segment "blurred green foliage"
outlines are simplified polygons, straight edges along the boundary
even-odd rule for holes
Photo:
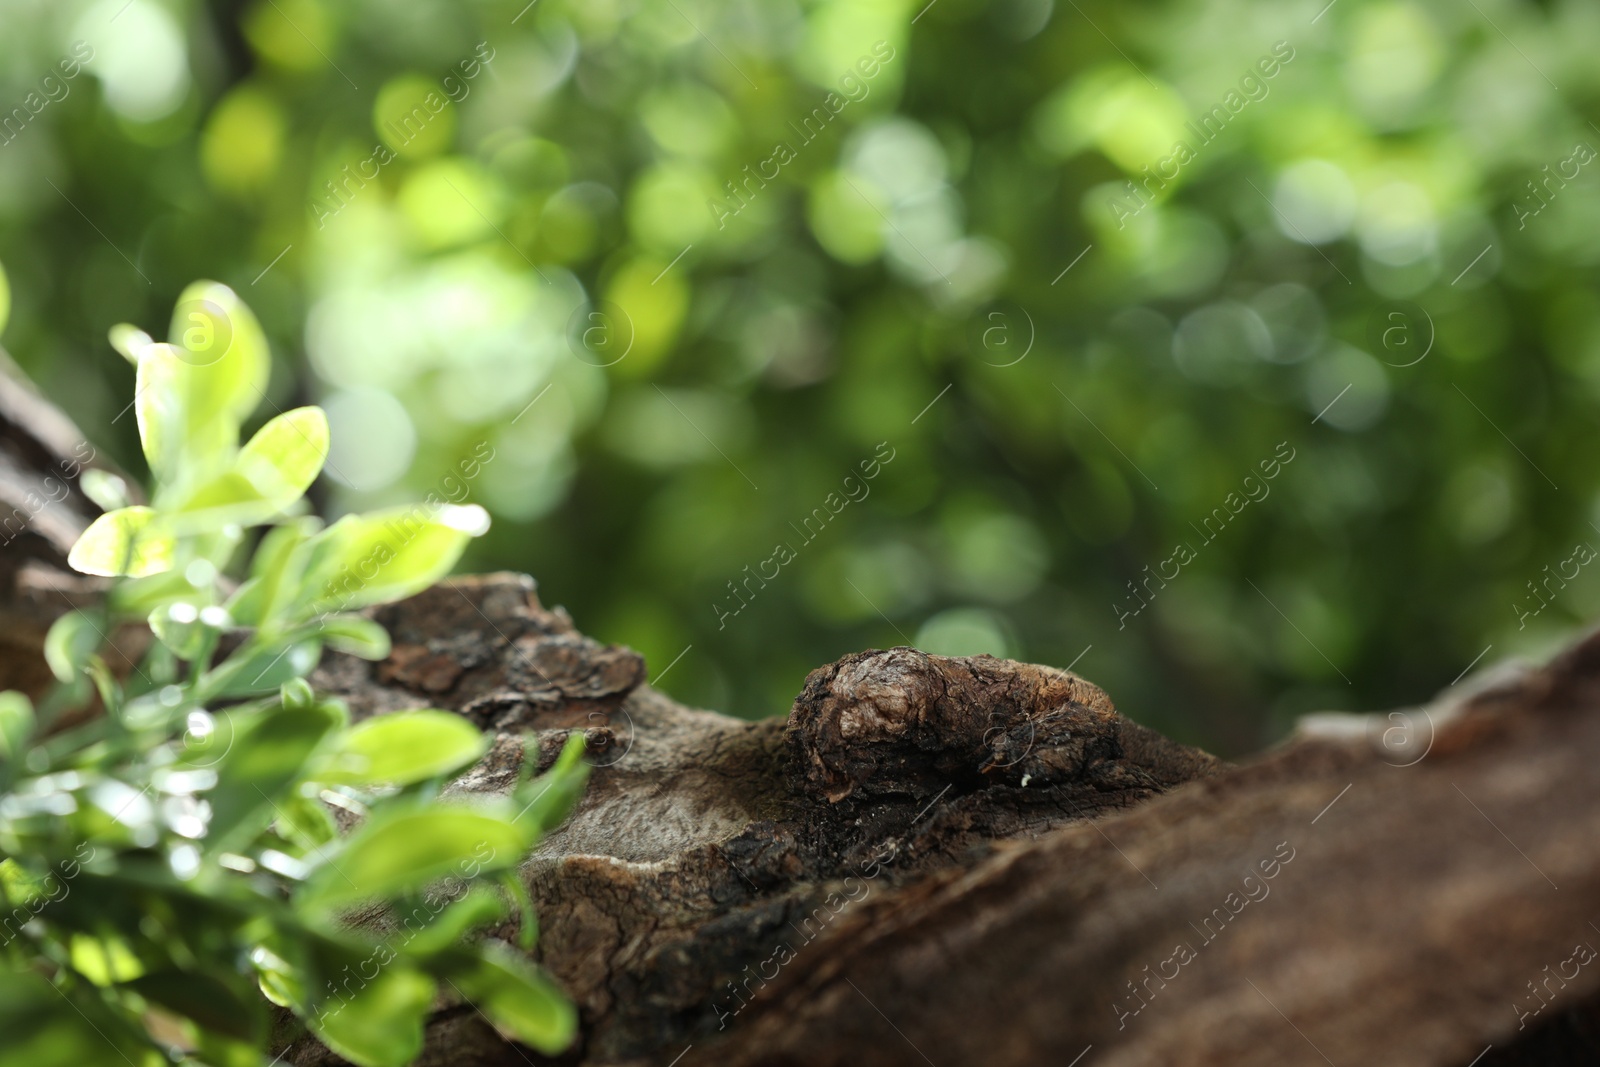
[[[0,249],[15,290],[7,348],[73,416],[137,467],[126,366],[100,342],[112,321],[154,322],[191,276],[221,277],[256,307],[273,342],[272,402],[325,404],[333,427],[330,510],[387,504],[431,491],[484,504],[497,520],[468,562],[531,571],[587,632],[640,647],[676,696],[752,717],[784,712],[808,669],[859,647],[914,642],[936,651],[989,651],[1063,665],[1074,660],[1134,717],[1231,754],[1258,746],[1306,709],[1388,707],[1446,686],[1479,654],[1538,653],[1600,609],[1600,576],[1560,571],[1600,520],[1592,441],[1600,370],[1596,174],[1591,164],[1600,12],[1575,0],[1320,0],[1109,3],[1105,0],[823,0],[800,4],[646,0],[256,0],[205,5],[161,0],[3,0],[0,108],[42,104],[0,137]],[[845,482],[883,441],[897,455],[857,502]],[[1296,457],[1268,484],[1258,474],[1282,445]],[[820,507],[835,517],[809,539],[802,521]]]

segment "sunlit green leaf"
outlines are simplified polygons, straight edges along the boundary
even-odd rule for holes
[[[433,710],[418,710],[389,713],[370,718],[345,733],[329,754],[326,765],[317,774],[323,781],[353,784],[389,783],[402,785],[448,774],[466,767],[477,761],[488,748],[488,740],[478,728],[458,714]]]
[[[238,469],[269,499],[280,509],[286,507],[303,494],[322,469],[329,449],[329,427],[322,408],[309,406],[292,410],[277,416],[264,425],[242,449],[238,461]]]
[[[129,506],[130,500],[127,483],[119,476],[98,468],[87,468],[82,471],[79,482],[80,487],[87,496],[105,511],[111,511]]]
[[[381,899],[421,888],[448,876],[470,877],[483,871],[521,862],[529,842],[527,834],[505,819],[463,808],[425,808],[374,819],[355,832],[341,850],[313,873],[298,896],[309,907],[331,908],[363,900]]]
[[[124,356],[130,363],[137,367],[144,349],[152,343],[152,338],[144,331],[130,324],[123,323],[113,326],[109,332],[109,339],[114,349]]]
[[[175,545],[171,535],[157,519],[156,513],[147,506],[133,506],[101,515],[82,535],[69,554],[68,563],[80,572],[105,576],[128,575],[137,578],[171,569]]]
[[[304,580],[309,611],[342,611],[397,600],[425,589],[449,573],[471,538],[486,532],[489,518],[482,508],[451,506],[431,510],[421,506],[395,508],[363,515],[346,516],[312,539],[310,558]]]
[[[268,381],[270,361],[264,334],[254,316],[231,289],[214,282],[198,282],[184,289],[174,309],[170,343],[148,345],[138,351],[136,407],[141,440],[149,466],[164,487],[182,483],[195,484],[230,466],[236,453],[240,425],[261,400]]]

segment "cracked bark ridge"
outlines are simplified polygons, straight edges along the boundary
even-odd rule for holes
[[[374,666],[350,656],[329,655],[311,681],[349,700],[355,718],[425,702],[455,709],[489,732],[560,727],[610,729],[612,715],[646,676],[643,658],[628,648],[602,644],[578,632],[564,608],[546,609],[538,601],[534,580],[524,575],[499,575],[485,581],[445,582],[403,602],[369,612],[391,632],[393,645],[390,658]]]

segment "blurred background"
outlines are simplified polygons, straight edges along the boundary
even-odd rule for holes
[[[1600,613],[1600,471],[1590,457],[1600,431],[1600,201],[1598,7],[1578,0],[1192,0],[912,0],[216,0],[0,0],[0,255],[12,287],[5,347],[47,393],[127,469],[143,470],[128,404],[133,371],[104,339],[123,320],[162,336],[181,287],[199,277],[231,284],[260,315],[274,343],[275,373],[261,419],[295,403],[326,405],[335,441],[319,504],[329,514],[427,495],[483,503],[496,522],[467,565],[524,570],[591,635],[640,648],[660,686],[682,700],[753,718],[785,712],[809,669],[858,648],[899,644],[1075,665],[1136,719],[1231,756],[1280,738],[1302,711],[1382,709],[1428,698],[1473,664],[1544,653]]]

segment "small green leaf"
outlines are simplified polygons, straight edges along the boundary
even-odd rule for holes
[[[403,947],[408,954],[424,956],[453,949],[461,945],[473,930],[501,921],[507,916],[507,906],[499,893],[487,886],[476,886],[460,899],[448,905],[433,922],[418,931],[405,941]]]
[[[339,614],[324,617],[319,622],[319,636],[332,648],[372,661],[384,660],[389,654],[391,649],[390,637],[386,629],[376,622],[359,615]]]
[[[216,670],[229,669],[230,677],[213,695],[219,697],[247,696],[277,691],[285,682],[308,675],[316,666],[321,654],[321,641],[313,639],[295,643],[285,651],[280,647],[264,647],[233,666],[231,661]]]
[[[389,783],[403,785],[449,774],[475,763],[487,749],[488,741],[478,728],[458,714],[435,710],[415,710],[391,713],[370,718],[345,733],[328,757],[328,763],[317,773],[320,781],[345,784]]]
[[[534,834],[540,834],[562,823],[578,804],[591,769],[583,758],[587,745],[582,733],[573,732],[554,765],[544,774],[521,785],[515,794],[519,814],[518,822],[530,826]]]
[[[130,502],[127,484],[121,477],[97,468],[85,468],[80,475],[79,484],[84,493],[105,511],[112,511],[128,506]]]
[[[308,706],[315,702],[315,695],[310,685],[302,678],[294,678],[280,685],[280,701],[286,708],[296,708]]]
[[[303,586],[309,612],[344,611],[405,598],[430,586],[449,573],[470,540],[488,530],[488,517],[481,507],[452,505],[433,510],[420,506],[395,508],[358,516],[346,516],[313,539]]]
[[[143,350],[152,343],[152,338],[142,330],[129,324],[124,323],[113,326],[109,332],[109,339],[114,349],[124,356],[129,363],[137,367]]]
[[[105,641],[101,627],[93,617],[82,611],[73,611],[61,616],[51,627],[44,642],[44,657],[54,676],[63,683],[70,683],[88,664],[90,659]]]
[[[516,864],[522,859],[529,843],[527,835],[508,820],[465,808],[423,808],[374,819],[350,836],[340,852],[314,871],[299,893],[300,903],[313,908],[334,908],[364,900],[384,899],[419,889],[448,876],[473,877],[485,870]]]
[[[270,358],[265,337],[255,317],[232,290],[216,282],[197,282],[184,290],[175,306],[169,344],[152,344],[139,349],[136,404],[141,441],[150,467],[162,487],[203,482],[233,465],[241,423],[260,402],[269,380]]]
[[[335,1053],[362,1067],[406,1067],[421,1053],[424,1023],[436,989],[435,981],[415,969],[394,962],[358,987],[349,998],[326,1000],[308,1022],[313,1032]]]
[[[342,709],[332,704],[320,704],[306,708],[269,708],[240,723],[235,714],[226,715],[231,739],[231,746],[217,765],[217,783],[207,796],[213,810],[206,841],[209,852],[222,851],[251,838],[277,814],[274,804],[302,777],[313,756],[326,737],[343,725]]]
[[[252,560],[249,579],[241,585],[227,604],[229,611],[242,626],[262,626],[276,619],[280,610],[294,593],[305,558],[304,543],[321,527],[317,519],[306,517],[287,522],[268,531],[259,544]]]
[[[276,826],[285,837],[305,852],[315,852],[338,839],[337,827],[327,808],[317,801],[298,792],[291,792],[280,799],[277,806]]]
[[[11,302],[9,283],[3,267],[0,265],[0,331],[3,331],[8,321]]]
[[[485,946],[479,959],[452,976],[460,992],[480,1010],[506,1035],[547,1055],[554,1056],[566,1050],[575,1038],[577,1026],[576,1010],[553,981],[531,963],[503,944],[492,943]]]
[[[261,524],[283,509],[251,480],[237,470],[227,470],[199,485],[179,499],[167,501],[165,515],[170,526],[177,535],[203,534],[222,530],[230,526],[247,526]]]
[[[15,690],[0,691],[0,761],[13,761],[24,752],[35,726],[35,713],[27,696]]]
[[[301,497],[322,469],[329,449],[329,426],[322,408],[306,406],[283,413],[266,423],[242,449],[238,461],[238,470],[275,503],[280,511]]]
[[[157,638],[181,660],[194,660],[203,651],[207,635],[207,627],[202,623],[200,610],[190,602],[178,601],[153,610],[148,617],[148,623]]]
[[[157,608],[178,600],[195,599],[197,588],[182,571],[168,570],[147,577],[124,580],[113,585],[107,597],[113,616],[142,616]]]
[[[70,551],[68,561],[73,568],[83,573],[105,576],[125,575],[139,577],[171,570],[175,545],[172,536],[157,519],[156,512],[147,506],[133,506],[101,515],[90,525]]]

